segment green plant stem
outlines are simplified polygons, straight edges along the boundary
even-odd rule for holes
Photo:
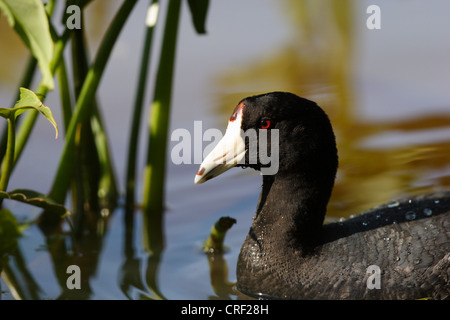
[[[142,55],[137,89],[134,104],[129,143],[127,167],[126,188],[126,202],[127,212],[131,212],[134,210],[135,192],[136,163],[137,161],[138,141],[144,98],[147,81],[147,75],[149,71],[149,64],[150,60],[153,36],[154,25],[147,25],[146,30]],[[158,0],[150,0],[150,7],[159,6]]]
[[[51,0],[47,2],[45,6],[45,9],[48,16],[51,17],[54,11],[55,5],[55,0]]]
[[[63,120],[65,131],[67,130],[70,120],[72,113],[72,107],[71,98],[67,73],[66,65],[64,59],[62,59],[58,67],[57,71],[59,88],[61,100],[61,104],[62,110]]]
[[[15,141],[15,116],[13,112],[8,120],[8,130],[7,147],[5,156],[5,160],[3,165],[1,178],[0,181],[0,191],[6,191],[14,163]],[[0,202],[1,205],[1,199]]]
[[[76,159],[72,175],[75,182],[72,188],[72,202],[78,216],[74,222],[77,226],[76,229],[80,229],[83,220],[82,216],[86,209],[98,212],[99,206],[97,194],[99,165],[99,159],[94,146],[92,129],[89,122],[89,117],[79,125],[79,138],[77,138],[76,149],[75,153]],[[74,89],[76,100],[79,96],[87,73],[89,69],[89,64],[85,45],[83,28],[72,33],[71,41],[72,65]],[[96,108],[94,96],[90,108]]]
[[[69,125],[61,157],[54,182],[49,195],[53,199],[59,203],[64,203],[72,175],[72,171],[74,164],[75,138],[77,125],[83,122],[90,114],[92,110],[89,108],[97,90],[100,81],[107,62],[115,42],[129,15],[138,0],[125,0],[115,17],[108,30],[100,46],[95,59],[87,74],[77,101],[73,115]]]
[[[115,206],[117,199],[117,191],[115,175],[108,142],[98,104],[94,96],[91,105],[91,116],[83,125],[82,142],[78,148],[78,152],[82,153],[85,161],[76,164],[84,175],[81,185],[84,185],[82,189],[92,191],[85,194],[85,202],[89,203],[91,209],[97,207],[99,198],[102,206],[106,206],[111,207]],[[84,29],[73,32],[72,43],[72,55],[74,80],[76,97],[78,98],[80,92],[87,73],[89,69],[88,55],[83,30]],[[83,201],[81,196],[80,189],[75,193],[80,195],[77,200]]]
[[[90,121],[91,125],[99,161],[100,165],[100,177],[98,183],[97,196],[101,199],[103,207],[104,206],[114,207],[117,203],[117,199],[118,193],[115,173],[112,159],[107,137],[98,107],[94,107],[94,111]]]
[[[30,57],[27,64],[24,74],[20,82],[19,88],[20,87],[22,87],[29,88],[37,67],[37,61],[34,57]],[[7,140],[7,132],[8,128],[6,126],[3,131],[1,140],[0,145],[0,162],[4,158],[6,150]],[[19,101],[19,94],[16,94],[14,101],[10,104],[13,106],[18,99]],[[16,123],[20,118],[19,116],[16,120]]]
[[[236,221],[234,218],[228,217],[222,217],[211,227],[210,235],[205,242],[203,247],[203,251],[209,253],[220,253],[224,251],[224,241],[226,234],[228,231]]]
[[[147,160],[144,175],[143,208],[146,215],[160,215],[163,209],[165,168],[167,140],[169,124],[173,77],[178,25],[181,6],[181,0],[173,0],[169,2],[166,20],[163,41],[154,92],[154,96],[150,114],[149,127],[149,141],[147,153]]]
[[[144,173],[143,188],[143,199],[142,203],[143,211],[143,241],[147,251],[156,254],[162,250],[164,246],[163,231],[163,221],[164,187],[167,137],[168,133],[171,100],[176,44],[181,4],[181,0],[173,0],[169,2],[168,7],[165,24],[164,34],[154,92],[153,102],[151,106],[149,125],[149,142],[147,152],[147,159]]]

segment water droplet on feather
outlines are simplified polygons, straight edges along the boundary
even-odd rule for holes
[[[416,217],[416,213],[413,211],[410,211],[406,212],[405,216],[406,220],[409,220],[410,221],[415,219]]]
[[[390,208],[397,207],[400,203],[397,201],[393,201],[388,204],[388,208]]]

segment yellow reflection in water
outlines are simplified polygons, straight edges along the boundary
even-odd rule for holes
[[[354,32],[356,2],[350,0],[344,1],[294,1],[286,0],[285,5],[287,15],[292,23],[292,39],[283,47],[252,62],[239,70],[228,71],[217,80],[224,93],[221,98],[220,112],[227,114],[240,99],[253,94],[277,90],[290,91],[315,101],[325,109],[333,124],[337,139],[340,164],[335,186],[328,210],[328,217],[336,218],[349,216],[401,196],[408,196],[440,190],[450,187],[450,130],[450,115],[425,114],[421,117],[397,119],[388,123],[381,121],[364,121],[358,116],[357,93],[351,78],[352,73],[359,67],[355,54],[358,45]],[[407,140],[407,136],[412,134],[416,137],[426,136],[430,131],[443,129],[440,139],[420,139],[424,142]],[[383,143],[383,138],[395,138],[400,141],[393,146]],[[371,145],[368,141],[375,141],[375,146]],[[424,105],[424,110],[430,106]]]

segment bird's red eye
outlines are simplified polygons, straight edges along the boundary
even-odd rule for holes
[[[261,120],[260,127],[261,125],[261,129],[266,129],[270,128],[271,124],[271,121],[269,120]]]

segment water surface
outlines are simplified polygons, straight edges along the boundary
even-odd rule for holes
[[[341,1],[339,6],[323,1],[234,0],[230,1],[211,1],[206,36],[196,36],[185,6],[180,27],[171,129],[184,128],[192,131],[194,121],[201,120],[204,129],[217,128],[224,132],[227,120],[238,101],[249,94],[278,90],[290,91],[318,102],[328,113],[335,129],[339,151],[340,168],[327,215],[329,221],[344,218],[395,198],[450,188],[450,41],[449,2],[397,1],[379,1],[382,17],[380,30],[369,30],[366,26],[368,1]],[[261,182],[258,173],[236,168],[198,187],[193,183],[198,164],[174,165],[168,156],[166,210],[164,218],[164,250],[150,253],[143,242],[142,215],[136,209],[132,233],[125,233],[124,210],[120,207],[99,221],[74,245],[70,236],[46,239],[36,224],[25,229],[19,243],[19,253],[12,257],[2,276],[0,298],[5,299],[50,299],[63,298],[112,299],[191,299],[238,298],[231,288],[236,279],[235,268],[238,254],[256,208]],[[101,84],[99,99],[112,147],[114,162],[122,190],[125,169],[130,111],[135,90],[143,33],[146,1],[140,1],[120,38]],[[11,180],[10,189],[27,188],[45,192],[49,189],[55,173],[51,170],[35,170],[37,165],[44,163],[54,169],[58,163],[63,139],[53,141],[52,127],[40,120]],[[227,253],[214,264],[200,251],[210,227],[222,216],[230,216],[238,220],[226,237]],[[103,31],[119,2],[96,0],[90,8],[89,30],[92,55]],[[26,59],[19,46],[11,51],[11,70],[2,71],[0,103],[7,107],[15,93],[20,69]],[[62,257],[80,265],[83,281],[81,291],[67,291],[64,280],[68,276],[59,264]],[[38,217],[39,210],[8,201],[7,206],[21,222]],[[46,101],[61,124],[58,93],[51,92]],[[144,155],[142,151],[140,163],[142,169]]]

